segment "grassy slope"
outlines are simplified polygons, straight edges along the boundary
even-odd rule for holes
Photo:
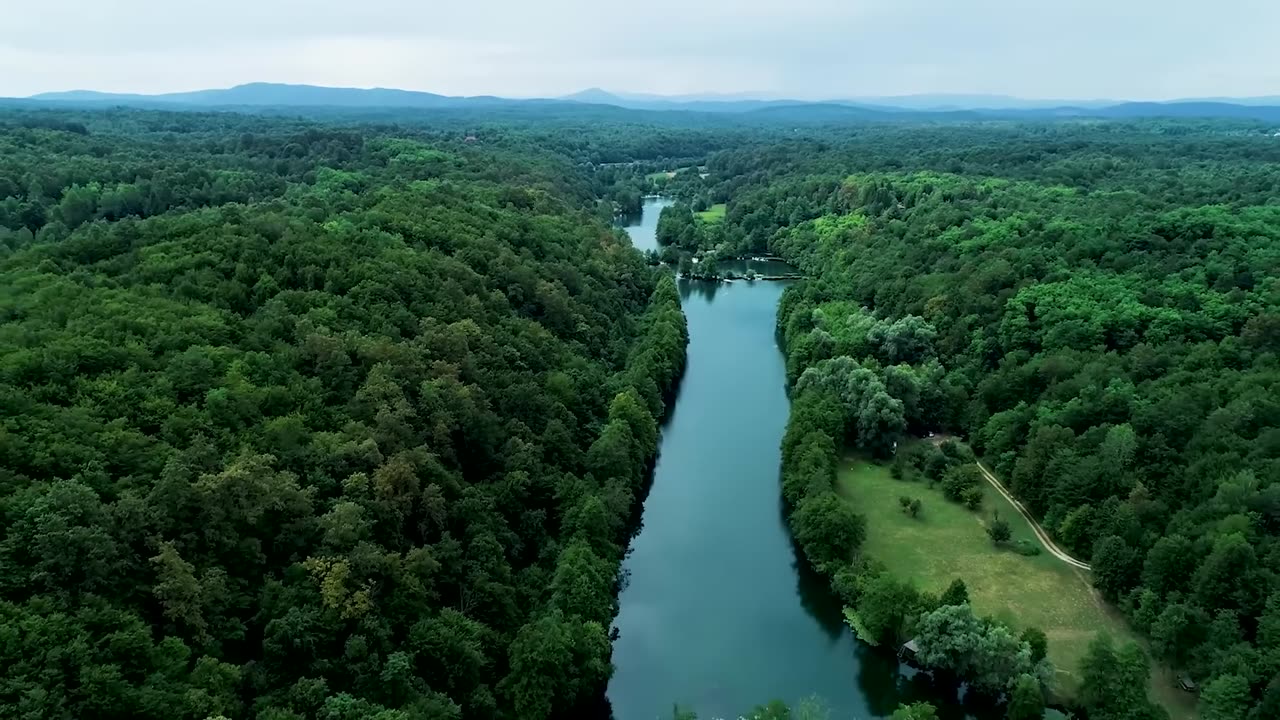
[[[711,205],[707,210],[695,214],[697,218],[705,222],[721,222],[724,218],[728,207],[725,203]]]
[[[1092,590],[1086,574],[1044,553],[1033,558],[993,547],[984,530],[996,511],[1011,524],[1014,542],[1023,538],[1036,542],[1029,524],[995,489],[984,483],[984,507],[976,513],[945,499],[940,490],[929,488],[927,484],[893,480],[887,466],[874,464],[860,457],[847,458],[840,475],[840,490],[868,518],[868,535],[864,548],[867,555],[883,563],[894,575],[911,580],[923,589],[940,593],[956,576],[964,579],[977,613],[992,616],[1019,630],[1028,626],[1040,627],[1049,638],[1049,657],[1057,669],[1058,691],[1070,695],[1078,686],[1080,661],[1096,631],[1106,631],[1119,641],[1137,639],[1121,617]],[[1152,696],[1164,705],[1175,720],[1195,717],[1194,698],[1173,688],[1167,671],[1153,673]],[[920,498],[924,504],[920,517],[913,519],[902,512],[897,498],[904,495]]]

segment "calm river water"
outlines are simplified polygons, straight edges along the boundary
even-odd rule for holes
[[[854,639],[826,588],[799,560],[783,520],[779,485],[780,443],[788,413],[783,358],[774,335],[776,307],[787,282],[737,282],[725,284],[681,280],[680,289],[690,333],[687,371],[664,429],[653,484],[644,505],[641,527],[623,567],[629,578],[620,598],[613,655],[616,670],[607,690],[615,720],[668,720],[674,703],[697,711],[700,718],[735,718],[774,698],[793,703],[812,694],[824,698],[837,719],[886,717],[904,700],[928,699],[949,705],[956,701],[930,688],[926,676],[903,671],[891,654],[877,651]],[[664,200],[646,200],[644,216],[629,229],[637,248],[654,248],[653,231]],[[940,709],[943,718],[963,716]]]

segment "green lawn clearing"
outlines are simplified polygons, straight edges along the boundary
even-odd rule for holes
[[[727,205],[723,203],[712,205],[706,210],[695,214],[698,219],[704,222],[713,223],[717,223],[724,220],[727,210]]]
[[[1106,631],[1119,642],[1137,639],[1121,617],[1091,587],[1087,572],[1072,568],[1043,550],[1039,556],[1026,556],[994,546],[984,530],[996,512],[1010,523],[1013,534],[1010,546],[1023,538],[1039,545],[1027,521],[987,482],[981,485],[985,495],[982,507],[977,513],[946,499],[940,489],[931,489],[927,483],[892,479],[888,467],[853,455],[844,461],[839,478],[839,490],[867,519],[867,539],[862,547],[868,556],[884,564],[896,576],[913,581],[919,588],[940,594],[957,576],[965,581],[976,613],[995,617],[1015,629],[1037,626],[1049,637],[1049,658],[1057,669],[1055,690],[1070,697],[1080,683],[1079,664],[1096,632]],[[1165,706],[1174,720],[1194,719],[1194,696],[1175,689],[1167,669],[1154,668],[1151,696]],[[912,518],[901,510],[899,497],[919,498],[924,505],[918,517]]]

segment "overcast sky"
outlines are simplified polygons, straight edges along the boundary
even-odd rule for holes
[[[268,81],[361,87],[384,86],[454,94],[554,96],[590,87],[665,94],[756,91],[805,99],[926,93],[1000,93],[1035,98],[1165,99],[1174,97],[1280,94],[1280,0],[627,0],[65,0],[9,1],[0,10],[0,97],[73,89],[155,93]]]

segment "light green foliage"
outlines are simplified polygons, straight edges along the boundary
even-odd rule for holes
[[[921,702],[907,705],[902,705],[891,715],[891,720],[937,720],[937,712],[933,705]]]
[[[1047,671],[1032,664],[1030,646],[1017,638],[1004,626],[985,622],[975,616],[971,607],[968,603],[960,605],[945,605],[923,615],[916,628],[916,638],[919,648],[916,659],[924,666],[949,671],[966,678],[978,687],[995,693],[1010,689],[1020,675],[1046,675]]]
[[[723,202],[709,206],[706,210],[695,213],[695,217],[700,221],[706,223],[715,223],[722,222],[726,216],[727,206]]]

